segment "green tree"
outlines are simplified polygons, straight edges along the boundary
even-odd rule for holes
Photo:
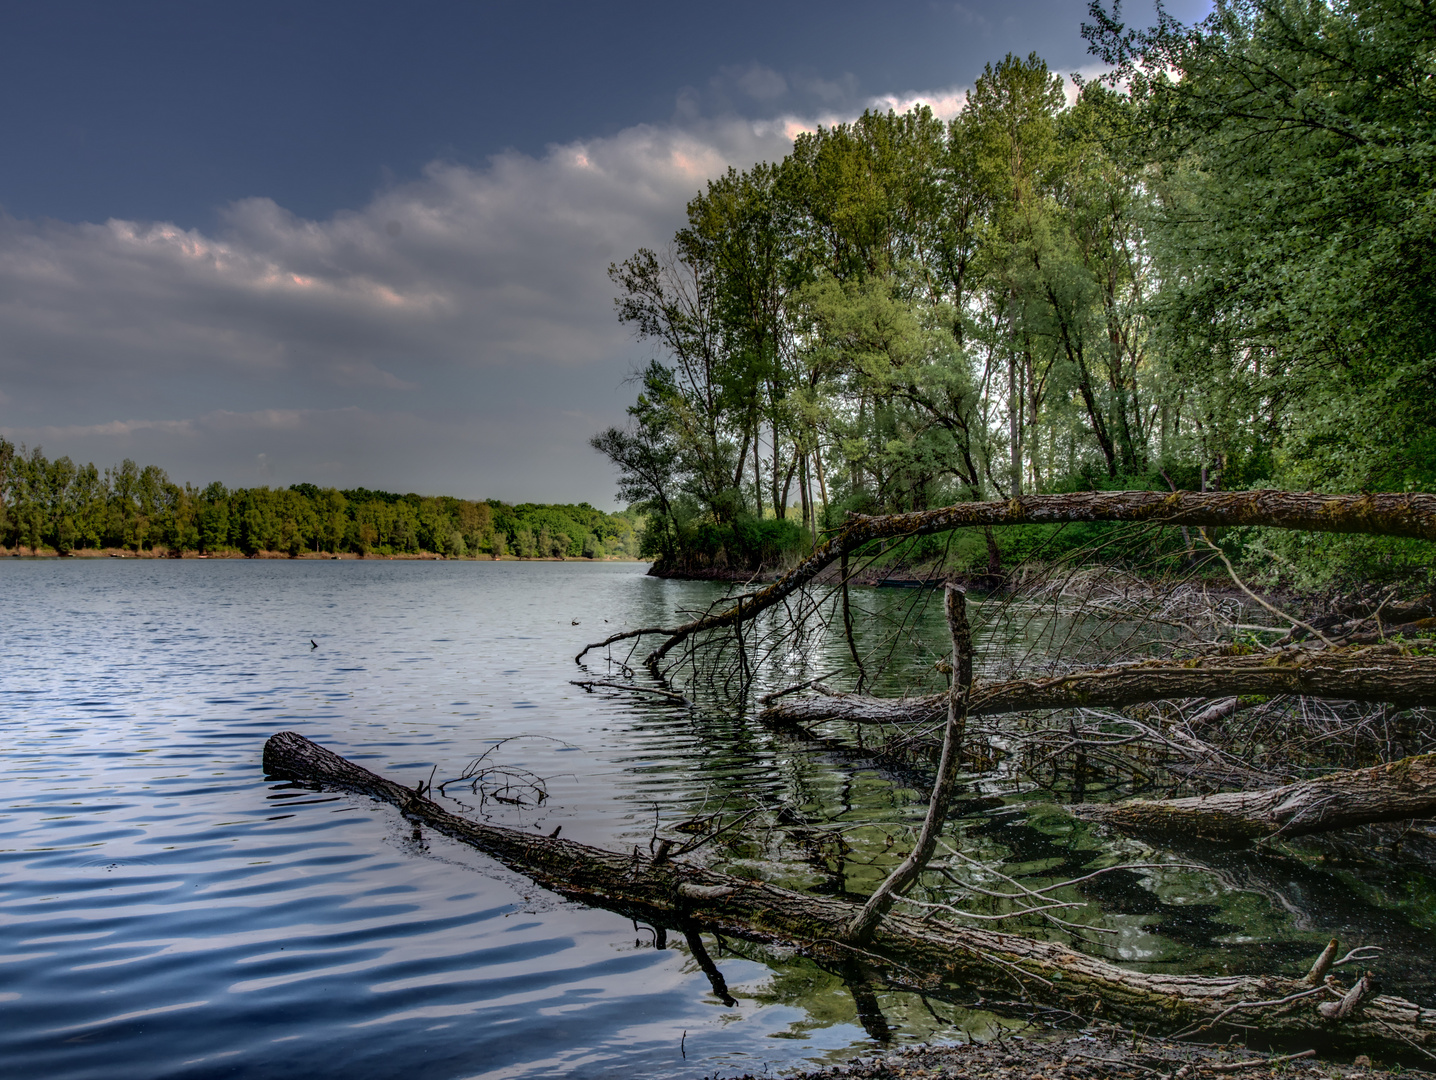
[[[1255,439],[1268,438],[1278,478],[1293,484],[1332,488],[1429,486],[1436,477],[1436,325],[1429,316],[1436,298],[1436,188],[1431,167],[1436,155],[1436,21],[1428,4],[1403,0],[1220,0],[1211,16],[1190,27],[1165,16],[1152,30],[1131,31],[1099,4],[1092,5],[1088,40],[1131,86],[1162,201],[1155,249],[1162,282],[1157,311],[1172,368],[1189,390],[1187,409],[1201,429],[1202,456],[1250,454]]]

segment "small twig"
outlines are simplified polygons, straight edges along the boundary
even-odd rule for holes
[[[590,691],[597,687],[609,688],[619,690],[650,694],[663,697],[685,705],[691,704],[688,698],[681,694],[671,691],[644,687],[631,684],[600,680],[570,680],[570,683]]]
[[[1230,1006],[1210,1020],[1203,1021],[1199,1027],[1185,1029],[1172,1037],[1179,1038],[1185,1033],[1193,1030],[1200,1031],[1209,1029],[1234,1012],[1262,1008],[1277,1007],[1306,997],[1329,992],[1330,988],[1325,985],[1298,992],[1280,999],[1251,1002],[1239,1002]]]
[[[1078,908],[1087,906],[1086,904],[1056,901],[1043,905],[1023,908],[1010,912],[998,914],[981,914],[958,909],[947,904],[923,901],[904,896],[898,898],[898,903],[905,903],[922,908],[941,910],[966,918],[988,921],[1000,921],[1060,908]],[[1102,932],[1117,933],[1116,929]],[[1102,930],[1093,927],[1089,929]]]
[[[1402,1032],[1385,1021],[1378,1018],[1378,1023],[1419,1053],[1436,1062],[1436,1055],[1414,1042]]]
[[[740,815],[731,822],[721,825],[713,831],[686,843],[668,853],[670,858],[687,854],[732,830],[745,821],[761,811],[762,807],[755,807]],[[663,843],[670,843],[665,839]]]
[[[815,687],[825,679],[840,672],[834,671],[778,691],[763,695],[758,698],[758,702],[765,706],[779,698],[811,688]]]
[[[1254,601],[1274,615],[1285,620],[1315,636],[1329,647],[1335,647],[1335,643],[1309,624],[1279,609],[1254,592],[1241,580],[1227,556],[1207,535],[1205,527],[1198,530],[1203,541],[1214,551],[1224,564],[1233,582]]]
[[[1340,959],[1335,961],[1331,966],[1339,967],[1351,962],[1357,962],[1373,960],[1379,958],[1375,955],[1385,950],[1380,946],[1361,946],[1353,949]]]
[[[1317,1054],[1313,1048],[1297,1053],[1269,1058],[1259,1058],[1239,1062],[1216,1064],[1200,1063],[1197,1067],[1220,1073],[1234,1072],[1249,1068],[1273,1065],[1313,1057]]]

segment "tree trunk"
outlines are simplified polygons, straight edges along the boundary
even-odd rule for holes
[[[1321,988],[1309,996],[1283,1000],[1311,989],[1300,977],[1201,977],[1132,972],[1057,944],[1002,932],[956,926],[889,913],[878,925],[859,956],[865,966],[893,986],[933,993],[950,986],[1007,1000],[1016,994],[1028,1002],[1170,1031],[1194,1025],[1258,1027],[1273,1040],[1319,1039],[1338,1050],[1380,1049],[1389,1053],[1393,1037],[1425,1049],[1436,1049],[1436,1012],[1395,997],[1370,995],[1336,1022],[1322,1016],[1316,1005],[1339,1000],[1338,991]],[[793,945],[820,962],[836,966],[853,961],[857,952],[840,940],[860,908],[842,899],[804,895],[754,880],[733,877],[667,860],[664,847],[654,856],[621,854],[541,835],[474,822],[451,813],[419,793],[364,769],[290,731],[270,737],[264,748],[264,769],[272,776],[367,794],[397,805],[410,820],[468,844],[563,895],[665,928],[702,930]],[[1281,1002],[1255,1011],[1255,1003]]]
[[[1275,653],[1236,657],[1205,657],[1185,662],[1153,661],[1077,672],[1055,677],[1016,680],[973,687],[969,715],[991,715],[1045,709],[1119,707],[1145,702],[1189,698],[1226,698],[1244,695],[1293,695],[1362,702],[1383,702],[1407,707],[1436,704],[1436,656],[1404,656],[1396,645],[1310,650],[1294,648]],[[941,720],[947,707],[945,694],[907,698],[878,698],[856,694],[829,694],[813,697],[776,699],[765,707],[763,719],[783,723],[807,723],[833,719],[856,723],[893,724],[935,723]]]
[[[1193,527],[1261,526],[1322,532],[1359,533],[1436,540],[1436,495],[1422,493],[1338,495],[1261,490],[1211,493],[1133,491],[1129,492],[1087,492],[1014,498],[1007,501],[958,504],[940,509],[871,517],[852,514],[844,528],[778,581],[754,593],[745,604],[745,615],[752,618],[812,581],[845,550],[852,551],[874,540],[920,536],[974,526],[1037,524],[1082,521],[1140,522]],[[732,607],[661,632],[667,638],[647,659],[654,664],[693,633],[732,625],[737,613]],[[629,631],[585,648],[579,659],[591,648],[654,631]]]
[[[1436,816],[1436,754],[1424,754],[1388,764],[1257,791],[1233,792],[1161,801],[1133,800],[1111,804],[1086,804],[1067,808],[1074,816],[1132,834],[1174,833],[1216,842],[1245,842],[1270,836],[1292,837],[1360,825]]]

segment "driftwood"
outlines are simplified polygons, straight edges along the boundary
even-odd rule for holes
[[[666,638],[646,659],[654,665],[683,640],[698,632],[733,626],[764,611],[814,580],[827,566],[872,541],[920,536],[974,526],[1056,524],[1078,521],[1139,522],[1191,527],[1259,526],[1333,533],[1364,533],[1436,541],[1436,495],[1422,493],[1338,495],[1261,490],[1213,493],[1133,491],[1026,496],[1006,501],[964,503],[933,510],[878,516],[850,515],[842,529],[782,578],[725,609],[672,628],[654,627],[622,632],[586,647],[576,658],[580,663],[587,652],[623,640],[652,635]]]
[[[1066,808],[1075,816],[1131,833],[1179,833],[1189,837],[1220,842],[1248,841],[1276,835],[1291,837],[1361,825],[1436,816],[1436,754],[1426,754],[1371,768],[1346,772],[1274,788],[1158,801],[1134,800],[1108,804],[1084,804]]]
[[[1407,656],[1395,645],[1318,650],[1293,649],[1247,656],[1209,656],[1186,661],[1151,661],[1085,670],[1055,677],[1022,679],[973,687],[968,715],[990,715],[1046,709],[1116,707],[1161,700],[1248,695],[1292,695],[1409,706],[1436,704],[1436,656]],[[762,715],[766,721],[785,723],[808,723],[837,718],[851,723],[892,724],[936,723],[945,715],[947,694],[888,699],[861,695],[828,693],[819,696],[770,699]]]
[[[1132,972],[1057,944],[1014,934],[947,924],[889,912],[860,950],[841,941],[860,907],[842,899],[801,894],[762,882],[722,874],[635,851],[629,855],[463,819],[416,791],[377,775],[291,732],[280,732],[266,742],[263,765],[271,776],[367,794],[399,806],[409,820],[471,845],[563,895],[687,934],[708,931],[793,945],[820,962],[842,966],[859,959],[866,969],[894,986],[939,993],[947,986],[1064,1010],[1088,1017],[1095,1014],[1160,1031],[1258,1027],[1267,1039],[1308,1042],[1318,1039],[1337,1050],[1381,1049],[1389,1056],[1395,1045],[1436,1051],[1436,1012],[1395,997],[1375,994],[1367,980],[1361,997],[1336,1019],[1325,1016],[1317,1006],[1349,1000],[1349,990],[1333,983],[1312,988],[1299,977],[1204,977]]]

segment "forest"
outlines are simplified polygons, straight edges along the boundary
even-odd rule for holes
[[[1233,0],[1190,28],[1168,17],[1140,32],[1095,2],[1083,32],[1110,74],[1069,85],[1035,54],[989,63],[956,117],[944,123],[925,107],[877,113],[801,134],[786,159],[717,177],[687,205],[687,220],[664,251],[642,250],[610,267],[619,318],[654,349],[627,422],[592,439],[619,470],[621,496],[649,511],[643,550],[672,570],[791,562],[852,513],[912,512],[960,502],[1090,490],[1219,491],[1260,488],[1341,492],[1430,490],[1436,468],[1436,344],[1433,340],[1433,47],[1436,30],[1429,4],[1386,0],[1330,4]],[[1430,550],[1398,543],[1231,530],[1221,542],[1263,580],[1307,585],[1424,572]],[[1020,560],[1031,530],[962,536],[949,554],[978,566]],[[1191,538],[1167,537],[1174,558],[1189,557]]]
[[[636,558],[641,515],[627,512],[608,514],[585,503],[575,505],[510,504],[359,489],[341,491],[302,482],[283,490],[265,487],[228,489],[218,481],[201,488],[173,483],[164,470],[127,460],[102,472],[92,463],[77,467],[67,456],[49,461],[38,446],[27,452],[0,438],[0,547],[37,553],[46,548],[65,556],[76,551],[114,549],[151,552],[256,555],[262,553],[388,555],[431,553],[451,557],[588,558]]]

